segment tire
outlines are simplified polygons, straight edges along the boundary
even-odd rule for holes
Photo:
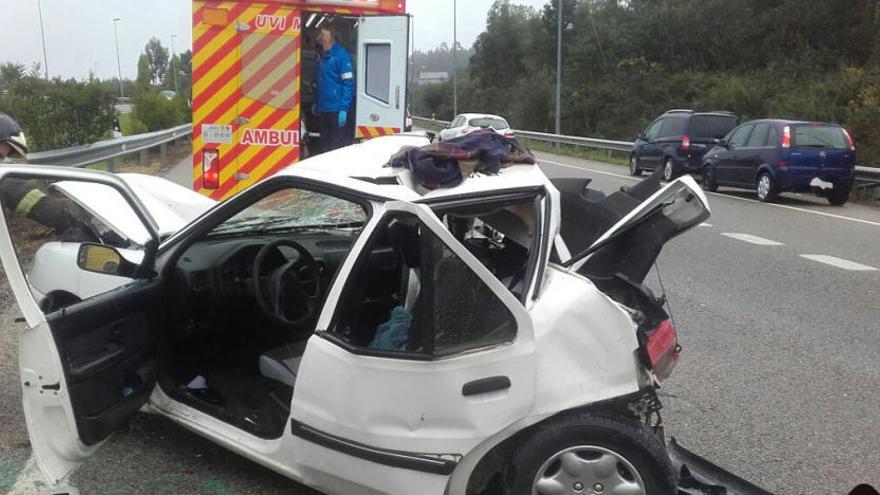
[[[711,166],[708,165],[703,168],[702,177],[702,186],[705,191],[712,192],[716,192],[719,186],[717,182],[714,177],[714,173]]]
[[[848,202],[851,192],[851,188],[839,189],[835,188],[828,194],[827,199],[830,204],[834,206],[841,206]]]
[[[765,172],[760,174],[756,183],[756,193],[760,202],[771,202],[777,198],[778,190],[772,176],[769,173]]]
[[[602,484],[602,493],[610,495],[616,493],[615,487],[640,488],[645,495],[664,495],[676,493],[676,477],[669,457],[661,440],[645,426],[639,422],[609,413],[583,413],[545,422],[514,454],[508,477],[508,494],[543,494],[552,492],[539,490],[539,481],[545,486],[563,486],[566,493],[579,493],[577,487],[584,493],[595,493],[592,489],[598,483]],[[561,466],[567,460],[571,470],[563,470]],[[640,493],[637,488],[631,493]]]
[[[629,172],[631,176],[642,176],[642,170],[639,166],[638,161],[638,157],[634,152],[631,156],[629,166]]]
[[[663,177],[665,181],[670,182],[677,176],[674,169],[673,163],[671,158],[667,158],[664,163],[663,172]]]

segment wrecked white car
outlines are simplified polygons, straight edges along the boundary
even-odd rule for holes
[[[0,166],[0,181],[24,178],[71,191],[82,185],[103,190],[113,211],[139,223],[122,234],[137,245],[124,248],[101,242],[77,244],[77,253],[51,262],[54,273],[88,272],[115,282],[79,290],[76,296],[48,306],[40,300],[54,290],[51,277],[33,275],[42,265],[28,260],[6,215],[0,233],[0,256],[28,326],[19,334],[23,402],[35,459],[51,483],[58,484],[138,409],[160,414],[252,460],[324,492],[402,494],[524,493],[673,494],[677,478],[663,442],[655,388],[672,370],[679,353],[676,334],[661,301],[642,284],[664,242],[709,217],[707,199],[692,178],[684,177],[662,187],[654,178],[608,196],[588,188],[586,179],[549,180],[536,165],[512,165],[493,175],[473,174],[456,187],[426,191],[417,187],[408,170],[382,166],[401,145],[428,143],[424,137],[392,136],[321,155],[286,170],[213,207],[164,239],[157,211],[125,176],[45,166]],[[107,224],[118,224],[100,203],[90,207]]]

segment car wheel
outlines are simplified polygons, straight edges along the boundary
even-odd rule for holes
[[[676,478],[671,462],[661,440],[640,422],[609,414],[586,413],[556,420],[540,425],[538,430],[515,454],[509,473],[509,493],[543,495],[562,493],[605,494],[633,494],[654,495],[676,493]]]
[[[758,199],[763,202],[770,202],[774,200],[778,193],[777,188],[771,175],[765,172],[760,175],[757,181],[756,188]]]
[[[841,206],[848,202],[851,192],[850,188],[839,189],[835,188],[828,194],[827,199],[830,204],[836,206]]]
[[[667,158],[664,164],[663,173],[663,178],[668,182],[672,181],[675,177],[675,173],[672,160],[671,158]]]
[[[639,167],[637,154],[633,153],[631,156],[629,166],[629,171],[632,176],[640,176],[642,173],[642,169]]]
[[[714,177],[714,174],[710,165],[708,165],[703,168],[702,177],[702,186],[704,190],[711,192],[716,192],[719,186]]]

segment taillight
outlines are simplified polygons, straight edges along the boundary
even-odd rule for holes
[[[462,133],[464,134],[469,133],[477,129],[478,128],[469,127],[465,127],[462,129]]]
[[[219,188],[219,175],[220,169],[219,150],[203,150],[202,163],[203,167],[202,174],[202,187],[208,189],[215,189]]]
[[[677,333],[671,321],[667,319],[660,323],[656,329],[651,333],[647,340],[647,352],[655,375],[658,381],[665,380],[671,373],[678,359],[680,351],[677,340]]]
[[[505,130],[503,133],[504,136],[507,137],[514,137],[514,133],[513,132],[509,130]]]
[[[791,130],[790,126],[784,126],[783,130],[782,141],[782,148],[791,148]]]
[[[684,152],[688,151],[690,144],[690,140],[688,135],[684,135],[682,138],[681,144],[680,146],[680,150]]]
[[[848,146],[850,150],[855,151],[854,141],[851,136],[846,129],[841,129],[843,132]]]

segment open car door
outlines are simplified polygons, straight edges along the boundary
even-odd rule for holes
[[[397,16],[361,16],[358,22],[358,44],[356,82],[356,138],[371,138],[387,134],[398,133],[404,128],[407,102],[408,33],[409,25],[409,17],[405,15]]]
[[[158,241],[156,224],[136,196],[122,180],[111,174],[56,167],[0,166],[0,188],[5,206],[0,227],[0,259],[27,325],[19,334],[20,372],[23,406],[33,453],[40,469],[52,484],[59,483],[108,436],[137,411],[148,399],[156,381],[154,346],[149,324],[154,281],[150,279]],[[132,278],[132,282],[84,300],[70,299],[59,309],[40,307],[46,296],[35,291],[28,280],[36,240],[57,244],[56,232],[33,221],[33,212],[51,207],[57,210],[80,207],[52,189],[53,183],[74,181],[100,185],[106,194],[112,194],[139,219],[145,239],[143,260],[137,265],[120,257],[114,248],[100,244],[81,244],[78,255],[69,260],[70,266],[52,266],[62,276],[65,270],[81,269]],[[16,189],[28,192],[17,206],[10,207],[8,199]]]

